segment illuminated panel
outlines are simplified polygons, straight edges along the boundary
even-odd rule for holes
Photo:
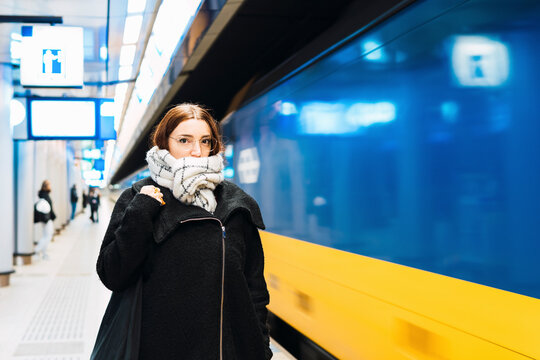
[[[83,37],[83,29],[79,27],[73,27],[23,26],[20,67],[21,77],[21,85],[25,86],[48,87],[83,87],[83,67],[84,60]]]
[[[30,105],[31,117],[31,123],[30,134],[34,137],[51,137],[55,138],[78,137],[92,137],[96,136],[96,117],[95,110],[96,106],[94,101],[65,101],[43,100],[41,101],[32,101]]]

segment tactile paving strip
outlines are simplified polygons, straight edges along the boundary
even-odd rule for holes
[[[15,352],[16,360],[59,359],[79,359],[84,350],[84,328],[85,314],[90,289],[89,282],[89,277],[73,276],[56,277],[25,332],[22,339]]]

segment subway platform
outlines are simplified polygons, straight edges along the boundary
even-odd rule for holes
[[[10,280],[10,286],[0,288],[0,359],[29,360],[65,360],[89,359],[100,323],[110,297],[110,291],[102,285],[95,271],[95,265],[102,238],[107,227],[113,206],[112,201],[103,201],[100,210],[100,223],[92,223],[89,218],[89,209],[84,213],[79,213],[61,233],[55,236],[48,249],[49,259],[44,260],[34,256],[30,265],[17,264]],[[279,345],[272,341],[271,346],[274,353],[274,360],[295,359],[285,352]]]

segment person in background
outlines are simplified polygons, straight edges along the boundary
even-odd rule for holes
[[[50,195],[51,189],[49,180],[45,180],[42,184],[41,188],[38,194],[39,199],[34,206],[34,223],[42,223],[42,235],[37,244],[35,250],[36,254],[41,254],[43,259],[48,259],[47,249],[49,244],[52,239],[54,232],[53,220],[55,220],[56,216],[54,212]]]
[[[88,196],[87,192],[83,189],[82,196],[82,205],[83,213],[86,208],[88,203]]]
[[[180,104],[168,111],[155,130],[152,141],[154,146],[146,155],[151,176],[138,182],[123,192],[116,204],[102,244],[96,270],[105,286],[116,293],[135,285],[142,276],[142,318],[138,359],[180,359],[267,360],[272,357],[266,320],[269,295],[263,274],[264,256],[258,229],[265,229],[257,202],[234,183],[224,181],[222,152],[224,147],[218,122],[202,107],[192,104]],[[104,318],[106,324],[111,319]]]
[[[98,210],[100,203],[100,197],[98,192],[96,188],[91,188],[88,198],[88,202],[90,206],[91,213],[90,218],[93,222],[99,222]]]
[[[74,184],[71,189],[70,197],[71,201],[72,210],[71,215],[71,220],[73,220],[75,216],[78,199],[79,199],[76,187],[76,185]]]

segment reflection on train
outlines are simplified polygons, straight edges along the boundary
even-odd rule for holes
[[[310,346],[341,359],[519,359],[540,358],[538,336],[540,320],[540,266],[537,258],[540,251],[540,130],[538,93],[540,74],[540,3],[536,1],[442,1],[418,1],[376,26],[355,35],[343,45],[273,85],[268,91],[247,102],[225,121],[225,134],[229,141],[227,174],[260,203],[268,230],[262,233],[266,257],[266,274],[271,294],[270,309],[277,319],[304,335],[304,345],[292,344],[292,352],[299,358],[313,357]]]

